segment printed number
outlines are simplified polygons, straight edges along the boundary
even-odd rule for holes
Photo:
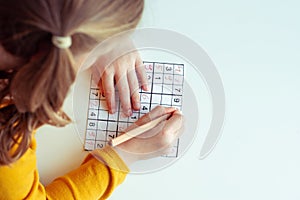
[[[131,116],[131,119],[137,119],[137,116]]]
[[[180,101],[180,99],[178,98],[174,98],[174,102],[179,103]]]
[[[89,126],[92,127],[94,127],[96,124],[93,122],[89,122]]]
[[[90,115],[93,117],[97,115],[93,112],[92,111]]]
[[[108,136],[113,139],[115,138],[115,135],[113,135],[109,134]]]
[[[103,148],[105,146],[102,144],[97,144],[97,148]]]
[[[148,109],[145,105],[144,107],[143,105],[142,110],[148,110]]]
[[[166,71],[171,71],[172,69],[172,67],[166,67]]]

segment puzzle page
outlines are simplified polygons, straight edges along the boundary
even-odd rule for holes
[[[107,145],[109,140],[116,137],[139,118],[150,111],[158,105],[162,105],[166,107],[175,107],[180,110],[182,110],[184,75],[184,64],[150,62],[144,62],[144,66],[146,71],[149,84],[149,91],[139,90],[140,95],[141,107],[139,111],[134,111],[131,117],[125,117],[121,111],[120,102],[118,97],[118,93],[116,90],[116,100],[118,108],[115,114],[109,114],[105,99],[99,92],[98,86],[94,84],[91,76],[90,87],[90,91],[87,122],[86,127],[85,150],[93,150],[96,148],[102,148]],[[173,145],[171,153],[170,153],[164,157],[178,157],[178,150],[180,143],[179,138]]]

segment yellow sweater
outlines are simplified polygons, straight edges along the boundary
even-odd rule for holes
[[[8,166],[0,166],[0,200],[11,200],[30,199],[37,200],[41,199],[58,200],[72,200],[70,199],[86,200],[107,199],[114,189],[125,179],[126,175],[129,170],[126,165],[112,148],[108,147],[102,150],[97,151],[97,160],[93,155],[89,154],[85,159],[80,167],[63,176],[56,179],[47,186],[43,186],[39,181],[39,176],[36,163],[36,140],[33,139],[31,146],[23,156],[16,162]]]

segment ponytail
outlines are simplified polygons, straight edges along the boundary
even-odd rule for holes
[[[0,69],[0,165],[7,165],[19,159],[27,150],[31,142],[33,130],[45,124],[57,126],[64,126],[72,120],[61,110],[65,98],[71,85],[75,79],[74,57],[90,50],[99,42],[122,31],[134,28],[140,20],[144,4],[144,0],[100,0],[70,0],[66,1],[58,0],[11,0],[0,2],[0,42],[4,49],[13,55],[24,58],[25,64],[8,69]],[[67,49],[68,45],[61,45],[52,40],[54,36],[70,36],[73,44]]]
[[[63,126],[70,122],[70,118],[61,110],[64,100],[68,92],[70,85],[74,82],[75,76],[75,72],[73,68],[73,59],[69,49],[60,49],[54,46],[51,46],[49,51],[36,56],[17,71],[11,80],[10,91],[13,104],[1,108],[1,114],[0,118],[1,122],[0,139],[0,165],[12,163],[25,153],[30,144],[33,130],[34,130],[43,124],[48,124],[58,126]]]
[[[18,111],[22,113],[27,112],[35,113],[36,112],[45,112],[47,117],[43,117],[43,123],[49,123],[49,120],[59,124],[63,123],[64,120],[58,120],[56,116],[52,116],[51,112],[58,112],[61,107],[69,89],[75,78],[75,72],[73,68],[73,59],[69,49],[60,49],[52,45],[49,51],[41,53],[41,55],[36,56],[18,71],[12,80],[11,86],[12,96],[13,99]]]

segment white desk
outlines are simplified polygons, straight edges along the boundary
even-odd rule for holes
[[[150,200],[154,199],[225,200],[241,200],[266,199],[281,200],[286,199],[293,200],[300,199],[299,183],[300,177],[300,144],[300,92],[300,62],[299,58],[300,50],[300,27],[299,23],[300,15],[300,3],[296,1],[275,2],[270,0],[239,1],[233,0],[200,2],[196,0],[181,1],[177,0],[147,0],[145,13],[141,26],[152,26],[171,29],[182,33],[190,37],[204,47],[215,62],[223,79],[227,101],[226,121],[222,138],[213,153],[203,161],[197,160],[202,142],[201,136],[197,138],[192,146],[182,159],[164,170],[152,174],[140,175],[129,175],[124,183],[116,190],[110,199],[137,199]],[[75,134],[72,125],[63,129],[45,128],[41,129],[37,135],[38,143],[38,164],[42,181],[46,184],[55,177],[64,173],[78,165],[84,156],[80,142]],[[66,109],[70,111],[71,106],[67,104]],[[57,137],[63,138],[58,142]]]

